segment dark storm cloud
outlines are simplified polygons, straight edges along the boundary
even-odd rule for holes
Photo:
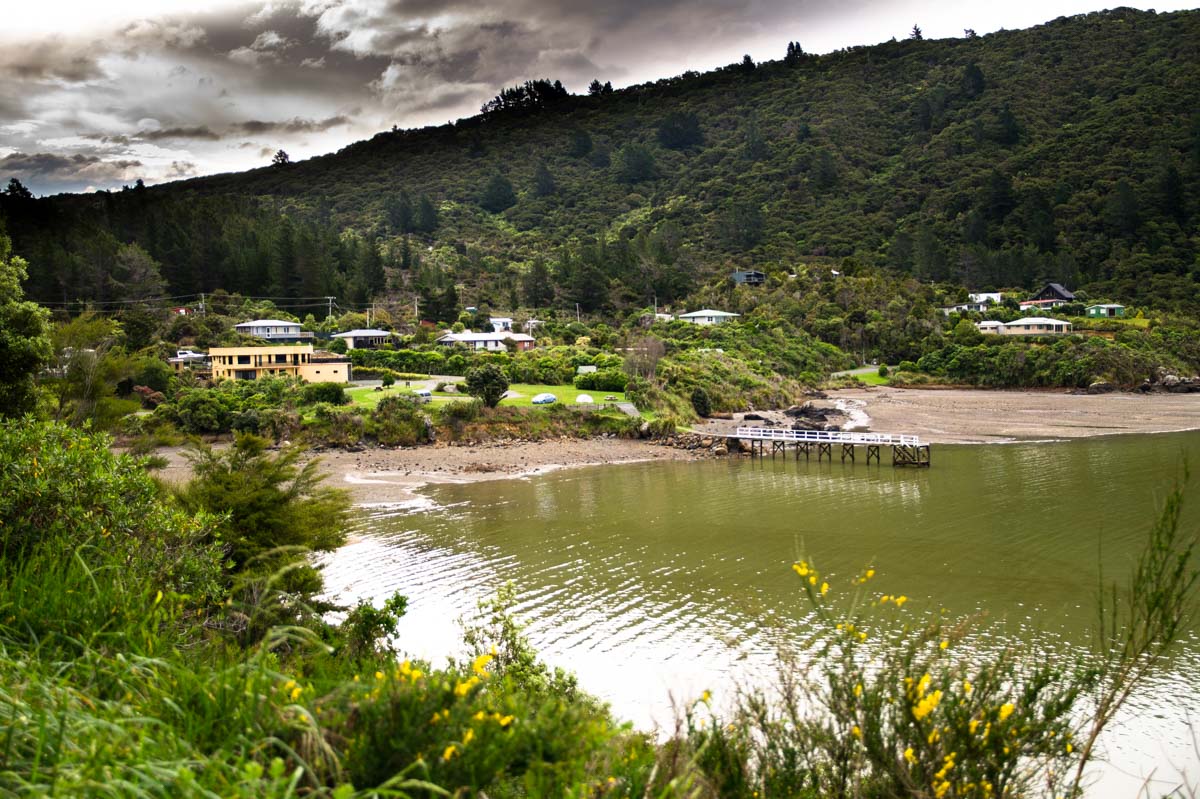
[[[334,127],[350,124],[351,120],[348,116],[341,115],[319,120],[295,118],[285,121],[267,121],[253,120],[242,122],[235,126],[238,132],[244,134],[257,134],[281,132],[286,133],[307,133],[324,131]]]
[[[23,182],[35,185],[40,188],[77,189],[89,185],[100,187],[107,186],[130,180],[143,165],[139,160],[117,160],[107,161],[95,155],[76,154],[72,156],[65,156],[49,153],[21,153],[17,152],[0,158],[0,176],[6,178],[15,177]]]
[[[72,42],[60,37],[53,37],[21,47],[0,49],[0,77],[32,81],[61,80],[71,82],[82,82],[103,77],[104,73],[93,53],[88,51],[83,42]]]
[[[175,127],[142,132],[136,135],[149,141],[156,141],[170,139],[189,139],[215,141],[219,140],[223,137],[206,126],[194,126],[192,127]],[[123,137],[125,144],[129,141],[128,137]]]

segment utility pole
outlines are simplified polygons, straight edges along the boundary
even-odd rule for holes
[[[201,297],[200,308],[200,312],[202,316],[206,316],[206,294],[202,292]]]
[[[578,302],[576,302],[575,305],[576,314],[577,320],[577,324],[580,320],[580,306]]]
[[[336,298],[333,296],[326,296],[325,298],[328,302],[327,319],[329,319],[332,315],[332,307],[333,303]]]

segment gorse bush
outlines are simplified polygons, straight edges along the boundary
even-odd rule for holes
[[[411,446],[431,442],[433,432],[429,418],[410,397],[388,396],[381,400],[369,416],[367,431],[381,444],[387,446]]]
[[[350,400],[341,384],[326,382],[305,384],[301,390],[301,401],[305,404],[327,403],[335,406],[348,404]]]

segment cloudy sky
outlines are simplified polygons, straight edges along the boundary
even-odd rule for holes
[[[15,176],[38,194],[120,187],[141,177],[148,183],[265,165],[280,147],[295,160],[329,152],[385,129],[438,124],[472,114],[502,87],[537,77],[559,78],[571,91],[582,92],[594,77],[622,86],[731,63],[747,52],[757,60],[781,58],[787,41],[798,40],[810,53],[904,37],[917,22],[928,38],[960,36],[967,26],[980,33],[1029,26],[1057,17],[1106,7],[1094,0],[926,0],[561,0],[225,0],[10,0],[0,27],[0,185]],[[1131,5],[1163,11],[1194,6],[1193,2]]]

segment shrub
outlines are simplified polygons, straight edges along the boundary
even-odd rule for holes
[[[880,365],[878,369],[878,376],[882,378],[886,378],[889,373],[888,367],[885,365]]]
[[[432,427],[428,419],[411,398],[398,396],[389,396],[381,400],[370,415],[367,430],[379,443],[388,446],[411,446],[432,441]]]
[[[624,392],[629,379],[628,375],[618,369],[606,369],[593,372],[576,375],[573,382],[576,388],[589,390],[604,391]]]
[[[306,404],[327,403],[331,405],[343,405],[348,404],[350,400],[341,384],[328,382],[311,383],[304,386],[301,393],[302,402]]]
[[[471,401],[455,401],[447,403],[440,409],[441,417],[445,422],[457,421],[468,422],[477,420],[481,416],[482,403],[476,399]]]
[[[469,394],[481,400],[487,407],[492,408],[496,407],[508,388],[509,383],[502,370],[494,364],[487,364],[470,370],[466,374],[466,389]]]
[[[702,418],[706,418],[710,415],[712,410],[711,403],[709,396],[705,389],[701,387],[697,387],[692,391],[691,398],[691,404],[696,413]]]

